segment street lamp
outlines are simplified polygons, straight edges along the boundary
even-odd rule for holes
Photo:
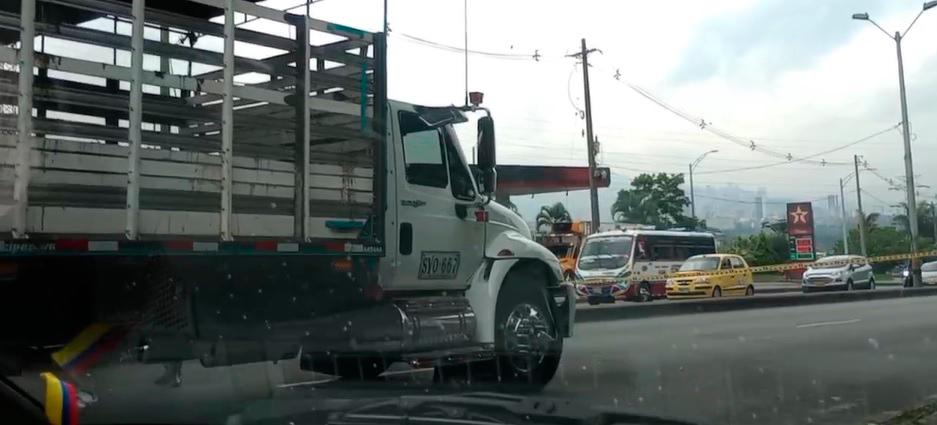
[[[695,198],[693,180],[693,171],[698,165],[707,155],[718,152],[718,150],[710,150],[700,155],[696,160],[689,164],[689,175],[690,191],[690,195],[691,217],[695,219],[696,218],[695,209]]]
[[[890,38],[895,41],[896,45],[898,65],[900,100],[901,106],[903,143],[907,193],[908,211],[911,235],[911,245],[912,253],[916,253],[917,247],[918,226],[914,182],[908,113],[901,46],[901,41],[906,35],[924,11],[937,6],[937,0],[932,0],[924,3],[922,9],[903,33],[895,31],[894,37],[870,18],[868,13],[857,13],[852,15],[853,19],[867,21],[871,23]],[[919,262],[912,260],[912,281],[914,286],[920,286],[921,280]]]

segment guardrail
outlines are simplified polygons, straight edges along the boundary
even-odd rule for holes
[[[937,286],[917,288],[904,288],[892,290],[837,292],[803,295],[785,295],[754,297],[706,299],[671,302],[656,302],[643,304],[615,305],[581,308],[577,308],[576,319],[578,323],[628,319],[634,319],[661,316],[732,311],[759,308],[789,307],[791,306],[889,299],[937,295]]]
[[[741,272],[761,273],[797,270],[809,268],[819,264],[816,262],[799,262],[749,267],[744,269],[716,270],[709,271],[675,272],[652,274],[638,273],[627,273],[623,276],[611,278],[593,278],[581,280],[575,283],[589,286],[602,286],[625,281],[633,283],[665,280],[675,277],[688,278],[693,277],[735,275]],[[822,268],[828,268],[853,264],[861,265],[912,259],[916,258],[937,257],[937,250],[912,253],[896,254],[871,257],[860,257],[837,261],[825,261],[821,264]]]

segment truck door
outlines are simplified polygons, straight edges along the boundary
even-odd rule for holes
[[[396,122],[401,136],[397,147],[398,169],[403,176],[396,179],[397,188],[398,250],[393,289],[447,289],[464,288],[483,259],[485,234],[484,222],[476,221],[475,208],[469,204],[476,202],[476,189],[451,127],[430,128],[413,112],[399,111]]]

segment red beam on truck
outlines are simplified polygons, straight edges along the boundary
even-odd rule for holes
[[[585,190],[589,188],[589,167],[551,166],[503,165],[497,165],[498,179],[498,193],[504,195],[522,195],[579,190]],[[596,171],[598,176],[596,183],[597,187],[604,188],[610,187],[610,170],[606,167],[598,167]]]

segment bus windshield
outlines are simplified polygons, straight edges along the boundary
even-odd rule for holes
[[[570,255],[573,247],[572,245],[552,245],[547,247],[556,257],[560,258],[564,258]]]
[[[607,237],[592,239],[588,240],[584,246],[579,261],[579,268],[584,270],[607,269],[617,269],[625,266],[628,262],[630,258],[633,241],[632,236],[617,236],[615,237]]]

